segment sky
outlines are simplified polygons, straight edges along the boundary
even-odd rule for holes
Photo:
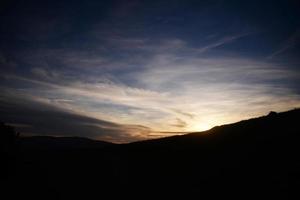
[[[206,130],[216,126],[268,114],[271,110],[278,112],[300,107],[300,4],[297,0],[260,1],[262,0],[240,1],[208,0],[203,1],[183,0],[146,1],[138,0],[119,1],[115,0],[55,1],[18,1],[0,1],[0,121],[13,125],[24,135],[78,136],[118,143],[123,143]]]

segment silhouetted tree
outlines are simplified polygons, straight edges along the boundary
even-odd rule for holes
[[[14,129],[13,127],[6,125],[5,124],[0,122],[0,161],[2,165],[2,169],[0,175],[2,177],[8,177],[15,168],[16,166],[16,151],[18,134]]]
[[[17,134],[13,127],[3,124],[5,123],[0,123],[0,132],[1,130],[0,139],[0,144],[1,152],[4,153],[8,153],[12,152],[15,146],[17,135]]]
[[[0,144],[1,152],[7,154],[9,154],[13,152],[15,148],[16,143],[18,135],[18,134],[14,129],[13,127],[6,125],[5,124],[0,122],[0,132],[1,130],[0,139]]]
[[[271,117],[275,117],[277,114],[278,113],[274,111],[270,111],[272,112],[269,112],[268,116]]]

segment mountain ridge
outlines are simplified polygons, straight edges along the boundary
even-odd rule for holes
[[[300,109],[295,108],[295,109],[283,112],[277,113],[273,111],[270,111],[268,115],[247,119],[232,123],[220,125],[214,127],[208,130],[199,132],[192,132],[182,135],[177,135],[160,138],[145,140],[138,141],[127,143],[121,144],[123,145],[127,145],[141,143],[156,142],[154,141],[169,140],[175,138],[196,137],[201,137],[202,134],[203,135],[212,134],[216,132],[218,132],[222,129],[234,126],[238,126],[242,124],[246,124],[255,121],[259,120],[263,120],[273,118],[279,118],[283,115],[288,115],[294,113],[300,113]],[[56,141],[62,140],[66,141],[71,140],[75,141],[77,140],[80,144],[80,141],[93,144],[94,142],[93,146],[97,146],[96,144],[107,146],[108,145],[118,145],[115,143],[108,142],[101,140],[96,140],[84,137],[70,136],[71,137],[65,136],[58,136],[60,137],[54,136],[25,136],[27,137],[22,137],[22,140],[27,141],[32,139],[33,140],[41,140],[41,142],[43,142],[42,140],[48,140],[54,142],[54,140],[58,140]]]
[[[216,199],[225,198],[250,199],[256,198],[263,199],[269,199],[274,198],[287,199],[291,188],[298,188],[300,179],[299,172],[300,161],[299,156],[300,148],[299,144],[300,128],[299,124],[300,114],[300,108],[281,113],[274,113],[264,116],[235,123],[215,127],[207,131],[125,144],[114,144],[102,145],[88,139],[74,138],[84,144],[91,142],[96,145],[89,148],[80,148],[72,143],[71,148],[25,148],[21,146],[6,162],[9,170],[5,174],[9,183],[19,183],[15,185],[7,185],[6,191],[14,198],[40,199],[41,195],[45,199],[94,199],[108,196],[107,200],[117,198],[119,194],[130,197],[137,196],[141,194],[155,198],[160,197],[181,197],[185,199],[204,198]],[[66,138],[50,138],[55,142],[70,139]]]

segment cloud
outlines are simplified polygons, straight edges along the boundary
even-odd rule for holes
[[[179,118],[176,118],[176,122],[173,124],[170,125],[176,127],[178,128],[182,128],[180,129],[187,127],[188,124],[186,122]]]
[[[188,131],[204,130],[218,124],[231,122],[266,113],[270,110],[283,110],[299,106],[299,97],[289,85],[278,85],[278,81],[290,80],[299,78],[299,74],[277,65],[264,62],[240,58],[197,58],[193,57],[183,59],[171,54],[161,55],[152,57],[151,62],[147,61],[139,70],[123,75],[135,83],[132,87],[120,81],[116,83],[113,79],[106,77],[97,77],[91,74],[83,79],[61,79],[61,77],[69,77],[62,71],[53,77],[52,71],[34,70],[33,77],[5,76],[15,82],[19,81],[30,85],[34,90],[29,89],[14,91],[22,94],[30,95],[30,99],[81,115],[123,124],[137,124],[150,127],[156,131],[178,131],[178,128],[184,128]],[[185,124],[174,123],[174,118],[181,119]],[[42,71],[41,76],[36,76],[36,71]],[[119,76],[119,81],[123,78]]]
[[[97,53],[89,51],[61,49],[47,49],[29,52],[24,55],[25,63],[30,66],[28,73],[5,73],[1,75],[3,83],[0,89],[9,93],[10,99],[27,97],[28,101],[54,108],[59,112],[72,113],[71,120],[73,115],[87,117],[82,119],[83,123],[79,123],[78,118],[74,119],[74,123],[80,124],[78,135],[90,132],[89,137],[121,142],[137,140],[161,135],[165,132],[176,134],[181,131],[199,131],[208,129],[216,125],[233,122],[267,113],[271,110],[281,111],[300,106],[300,98],[294,83],[298,82],[300,78],[300,73],[283,65],[256,59],[245,58],[237,55],[233,57],[219,55],[215,56],[204,56],[200,53],[245,36],[241,35],[225,38],[207,46],[191,47],[186,41],[179,39],[169,39],[152,42],[146,39],[136,39],[120,37],[112,41],[106,40],[120,52],[126,51],[129,55],[128,49],[139,49],[139,51],[129,56],[112,59],[111,51],[107,57],[104,50]],[[90,118],[113,123],[109,125],[98,122],[90,122]],[[101,132],[101,138],[95,131]],[[60,130],[54,134],[63,134]]]
[[[176,113],[180,114],[181,115],[186,116],[192,119],[196,116],[195,115],[191,113],[186,112],[176,109],[170,109]]]
[[[299,106],[299,96],[293,87],[285,83],[288,80],[297,82],[300,74],[282,66],[255,60],[240,58],[230,58],[226,57],[220,58],[202,58],[176,59],[176,56],[167,55],[167,56],[160,55],[150,63],[148,63],[148,68],[141,72],[132,76],[138,77],[142,85],[152,90],[157,91],[168,92],[172,99],[167,106],[182,110],[187,113],[193,113],[195,117],[192,119],[188,119],[188,130],[203,129],[222,123],[227,123],[267,113],[270,110],[283,110]]]
[[[224,45],[235,41],[236,40],[249,35],[253,34],[252,32],[250,33],[238,34],[234,35],[224,36],[220,39],[213,42],[205,46],[201,47],[195,50],[199,53],[203,53],[210,50]]]
[[[1,112],[0,116],[0,120],[12,125],[16,127],[18,131],[25,135],[41,135],[64,136],[76,136],[108,141],[112,142],[121,143],[139,140],[146,139],[148,134],[150,134],[152,130],[147,127],[135,125],[124,125],[81,115],[73,113],[68,110],[59,109],[50,105],[28,99],[27,97],[4,95],[2,94],[0,98],[1,105],[0,108]]]
[[[287,17],[277,16],[277,5],[269,14],[268,20],[258,18],[266,15],[262,11],[254,18],[245,5],[226,6],[213,2],[205,2],[200,4],[159,2],[130,1],[105,3],[99,1],[69,4],[63,3],[43,2],[36,4],[21,3],[6,10],[5,18],[0,25],[1,29],[0,62],[2,69],[0,76],[0,94],[1,106],[11,123],[24,124],[23,129],[36,134],[43,131],[48,134],[74,134],[113,141],[129,141],[157,135],[176,134],[181,131],[196,131],[208,129],[215,125],[232,122],[267,113],[271,110],[280,111],[299,106],[299,89],[300,73],[297,66],[293,66],[287,61],[279,63],[274,57],[293,49],[299,43],[299,29],[270,54],[269,59],[262,60],[259,54],[270,50],[268,44],[274,45],[274,39],[279,38],[289,30],[296,29],[290,19],[296,19],[298,15],[292,9]],[[42,129],[38,123],[38,115],[42,115],[41,119],[54,122],[64,128],[56,128],[43,124],[49,131]],[[262,34],[258,34],[254,37],[246,38],[262,28],[266,31]],[[266,34],[271,32],[275,35],[271,37]],[[23,115],[29,119],[24,121]],[[274,23],[269,23],[272,17]]]
[[[279,49],[275,50],[272,54],[267,57],[269,59],[271,59],[280,54],[285,53],[283,52],[287,51],[292,48],[298,44],[299,44],[300,38],[300,29],[299,29],[293,33],[290,37],[281,44]]]

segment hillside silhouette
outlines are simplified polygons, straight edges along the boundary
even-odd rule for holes
[[[300,109],[295,109],[290,111],[281,113],[270,112],[269,115],[226,125],[218,126],[207,131],[125,144],[114,144],[81,138],[30,137],[24,138],[18,137],[14,130],[8,126],[1,124],[2,139],[1,148],[2,161],[8,166],[1,174],[4,185],[3,190],[10,199],[104,199],[119,197],[159,198],[204,199],[220,198],[257,199],[270,199],[275,198],[288,199],[292,190],[298,188],[299,184],[300,161],[299,159]]]

